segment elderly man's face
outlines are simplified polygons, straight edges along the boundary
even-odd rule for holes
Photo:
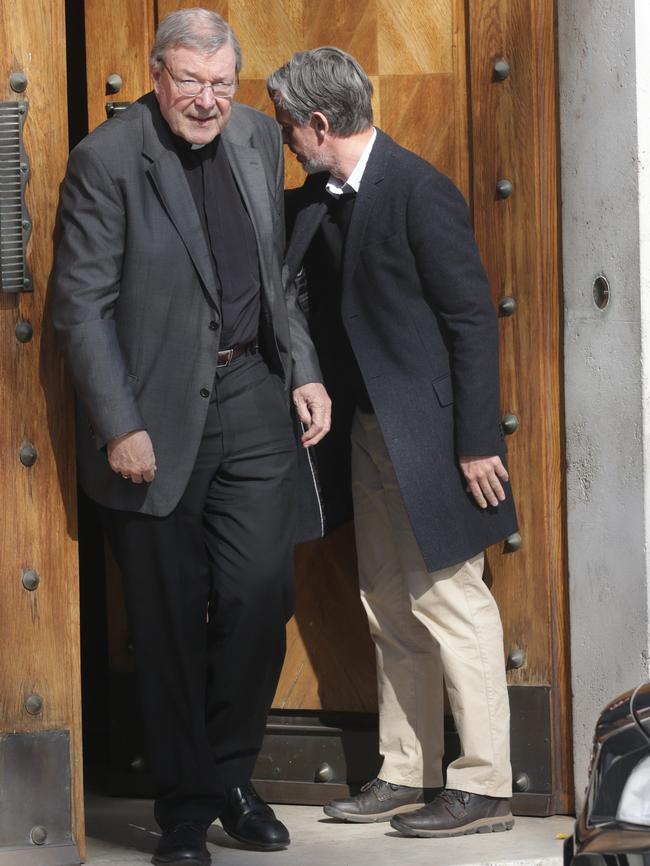
[[[166,53],[164,65],[161,69],[152,73],[155,91],[162,114],[174,134],[193,144],[207,144],[223,131],[230,117],[232,105],[231,99],[215,96],[210,87],[203,87],[197,96],[187,96],[179,90],[178,82],[189,82],[201,84],[222,85],[234,84],[236,80],[236,57],[232,47],[226,44],[216,52],[208,55],[183,47],[171,49]]]
[[[312,174],[330,169],[326,162],[326,155],[313,124],[299,125],[293,120],[286,110],[276,104],[275,109],[276,119],[281,128],[283,141],[295,155],[307,173]]]

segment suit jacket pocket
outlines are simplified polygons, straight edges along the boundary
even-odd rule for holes
[[[433,388],[439,403],[443,407],[452,404],[454,401],[453,387],[450,375],[446,375],[437,379],[432,382]]]

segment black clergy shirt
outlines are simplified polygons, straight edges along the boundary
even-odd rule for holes
[[[183,139],[175,137],[176,148],[188,181],[212,255],[215,275],[221,301],[222,330],[219,349],[226,349],[239,344],[243,345],[257,340],[260,310],[260,277],[257,245],[253,226],[231,171],[226,152],[218,135],[211,143],[196,149]]]

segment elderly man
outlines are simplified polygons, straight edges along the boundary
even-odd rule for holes
[[[88,136],[72,153],[62,191],[53,296],[53,317],[79,397],[78,440],[80,482],[100,507],[109,540],[122,571],[142,699],[150,768],[159,788],[154,811],[163,833],[152,862],[159,864],[206,864],[211,860],[205,844],[207,826],[219,815],[226,831],[239,840],[267,850],[287,846],[289,834],[249,784],[284,656],[286,619],[291,613],[295,442],[289,408],[289,387],[304,427],[303,446],[314,445],[328,429],[329,403],[305,322],[297,307],[288,311],[281,288],[281,259],[284,249],[282,144],[276,123],[258,112],[233,103],[241,62],[240,47],[230,27],[215,13],[193,8],[172,13],[161,23],[150,58],[154,90]]]
[[[285,142],[310,175],[302,188],[289,194],[291,235],[287,258],[290,280],[304,261],[307,288],[300,299],[309,309],[311,329],[333,405],[333,435],[351,437],[351,475],[361,594],[376,648],[379,695],[381,771],[356,797],[332,801],[324,810],[330,817],[359,822],[390,820],[394,828],[409,836],[440,836],[510,829],[514,822],[510,811],[509,714],[501,622],[496,604],[483,580],[483,548],[515,532],[516,524],[500,429],[497,322],[462,197],[452,183],[429,164],[372,127],[372,85],[355,59],[335,48],[327,47],[299,53],[267,80]],[[449,765],[443,789],[443,676],[461,743],[461,755]]]

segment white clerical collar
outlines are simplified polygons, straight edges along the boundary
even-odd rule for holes
[[[377,131],[374,127],[372,134],[354,169],[346,181],[342,181],[330,175],[325,187],[328,193],[336,197],[349,192],[358,192],[363,175],[371,152],[377,136]]]

